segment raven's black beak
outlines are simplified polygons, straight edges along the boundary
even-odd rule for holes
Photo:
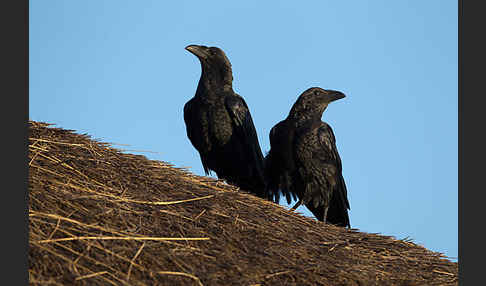
[[[204,46],[194,45],[190,45],[185,48],[185,49],[190,52],[196,56],[201,59],[206,59],[209,55],[208,48]]]
[[[330,102],[341,99],[345,97],[345,94],[339,91],[331,90],[327,90],[327,96]]]

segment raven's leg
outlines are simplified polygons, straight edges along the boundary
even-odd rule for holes
[[[324,209],[323,222],[327,223],[327,220],[326,222],[327,218],[327,215],[329,207],[324,207]]]
[[[290,209],[293,211],[297,208],[302,204],[302,199],[301,199]]]

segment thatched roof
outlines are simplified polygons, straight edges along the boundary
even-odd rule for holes
[[[371,234],[324,224],[290,211],[279,205],[260,199],[217,180],[195,175],[164,162],[149,160],[143,156],[122,153],[106,144],[91,140],[88,136],[76,134],[71,131],[48,127],[45,123],[29,122],[29,282],[34,285],[457,285],[458,265],[433,252],[411,242],[376,234]]]

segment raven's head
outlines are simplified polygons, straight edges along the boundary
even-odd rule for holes
[[[185,49],[193,54],[198,57],[201,63],[203,71],[203,74],[206,74],[212,78],[210,79],[219,80],[217,79],[223,80],[226,85],[229,81],[230,85],[233,79],[232,74],[231,64],[229,60],[221,49],[217,47],[209,47],[201,45],[188,45]]]
[[[311,87],[302,93],[299,99],[307,102],[311,102],[314,104],[322,105],[326,105],[327,106],[330,102],[341,99],[345,97],[345,94],[339,91],[331,90],[327,90],[317,87]]]
[[[289,115],[292,116],[302,118],[308,118],[317,116],[320,118],[322,114],[327,107],[329,103],[336,100],[344,98],[345,96],[343,92],[332,90],[327,90],[317,87],[312,87],[303,92],[299,97],[292,107]]]

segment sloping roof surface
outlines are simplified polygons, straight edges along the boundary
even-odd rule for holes
[[[212,178],[197,176],[164,162],[149,160],[145,156],[125,154],[105,143],[98,142],[68,130],[50,127],[46,124],[30,121],[29,127],[29,280],[31,285],[457,285],[458,265],[433,252],[413,243],[382,235],[366,233],[328,225],[292,212],[279,205],[260,199]]]

